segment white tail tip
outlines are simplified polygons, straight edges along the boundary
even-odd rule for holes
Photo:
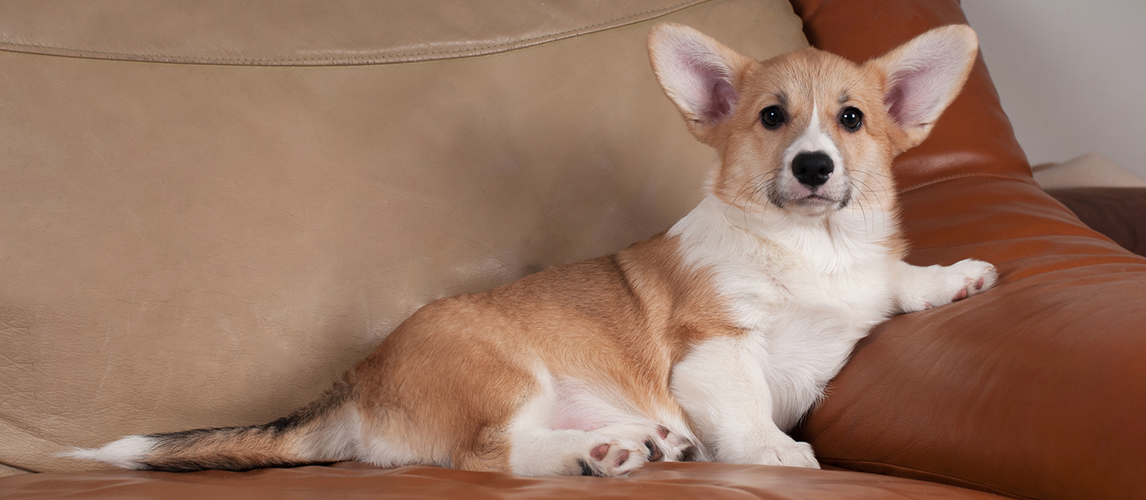
[[[155,447],[157,439],[144,436],[127,436],[96,449],[75,448],[71,451],[59,453],[58,456],[84,460],[104,462],[118,467],[130,469],[140,469],[145,467],[140,461],[148,455]]]

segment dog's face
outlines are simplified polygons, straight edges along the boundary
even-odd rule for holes
[[[877,76],[831,54],[810,49],[762,62],[749,64],[745,70],[735,114],[719,125],[717,149],[722,150],[722,167],[713,180],[714,193],[728,203],[740,204],[753,211],[776,209],[814,216],[845,208],[862,194],[857,187],[883,188],[890,177],[889,168],[893,153],[887,142],[874,139],[886,135],[888,117],[884,109]]]
[[[933,30],[875,60],[859,65],[835,55],[810,48],[760,62],[743,57],[694,30],[678,25],[659,25],[650,33],[650,58],[663,88],[685,117],[692,134],[717,150],[722,162],[712,181],[712,193],[724,201],[750,212],[781,211],[817,218],[857,203],[877,203],[892,196],[891,162],[895,155],[925,140],[934,122],[962,87],[978,49],[972,30],[960,25]]]

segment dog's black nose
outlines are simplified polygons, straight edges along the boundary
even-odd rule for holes
[[[821,151],[815,152],[803,152],[796,155],[792,162],[792,171],[797,180],[802,184],[813,187],[819,186],[826,183],[834,169],[833,161],[827,154]]]

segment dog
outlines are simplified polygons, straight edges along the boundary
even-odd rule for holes
[[[703,202],[666,232],[612,255],[548,269],[487,292],[438,300],[416,311],[326,394],[292,414],[268,424],[125,437],[97,449],[74,449],[69,456],[131,468],[176,471],[211,469],[237,470],[355,460],[386,467],[421,464],[526,475],[625,476],[649,461],[697,460],[819,468],[811,446],[786,434],[823,396],[825,386],[842,367],[857,342],[887,317],[944,305],[988,290],[998,279],[993,265],[969,258],[949,266],[918,267],[902,261],[908,247],[900,233],[891,165],[894,156],[921,143],[964,84],[978,51],[976,34],[967,26],[952,25],[931,30],[882,56],[860,65],[812,47],[760,62],[744,57],[694,29],[662,23],[651,30],[647,44],[655,76],[695,137],[718,152]]]

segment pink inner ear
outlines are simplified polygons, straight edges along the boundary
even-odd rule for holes
[[[885,97],[885,102],[888,106],[890,115],[900,124],[904,126],[920,126],[925,125],[935,117],[928,116],[935,113],[937,108],[943,104],[942,98],[946,97],[942,80],[944,75],[931,66],[921,68],[909,68],[892,77],[894,82]]]
[[[897,62],[894,67],[889,68],[889,81],[891,85],[885,96],[885,103],[888,107],[890,115],[903,127],[927,126],[937,119],[949,101],[962,85],[961,75],[967,64],[966,49],[955,41],[940,38],[932,40],[928,43],[915,46],[913,51]]]
[[[721,79],[716,79],[711,88],[710,95],[710,107],[704,114],[705,120],[714,123],[719,122],[730,116],[733,112],[737,99],[737,94],[735,90],[728,81]]]
[[[887,107],[891,116],[897,123],[904,124],[904,111],[903,107],[904,91],[901,85],[895,83],[888,91],[884,99],[885,104]]]
[[[730,69],[723,65],[720,56],[699,42],[691,40],[680,40],[673,50],[679,68],[688,76],[684,96],[699,119],[707,124],[715,124],[729,117],[734,111],[738,96],[730,81]]]

